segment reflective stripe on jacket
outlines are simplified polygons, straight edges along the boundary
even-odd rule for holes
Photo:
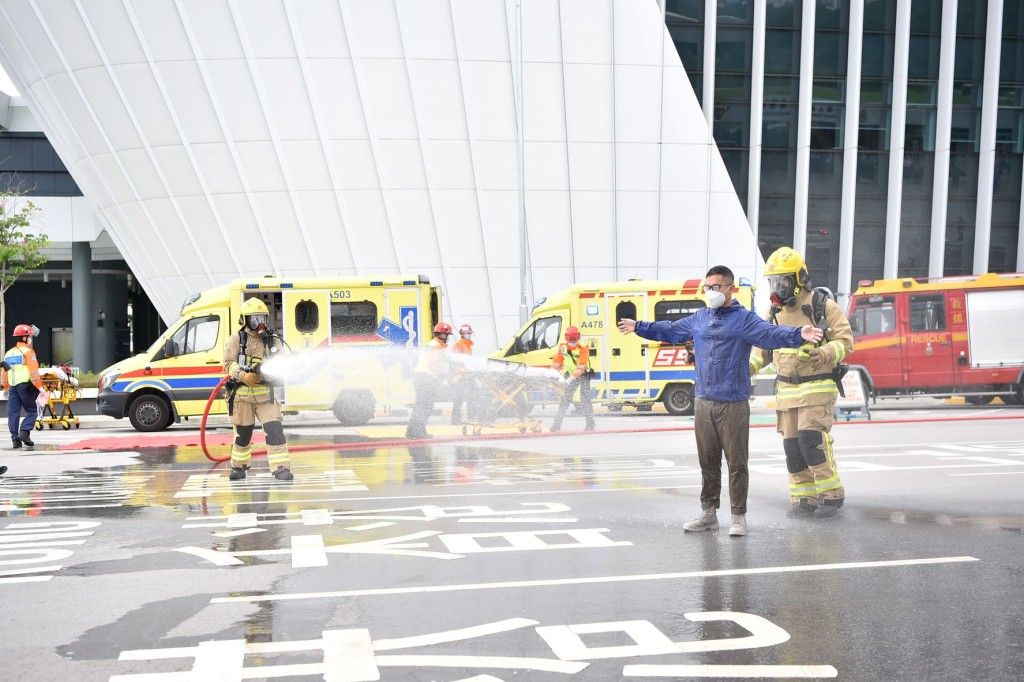
[[[757,367],[759,359],[763,365],[771,356],[779,379],[776,384],[776,409],[789,409],[819,405],[827,405],[835,401],[838,395],[838,387],[831,377],[799,382],[786,381],[786,377],[795,379],[827,375],[853,351],[853,334],[849,322],[839,306],[833,300],[827,300],[825,306],[825,316],[828,326],[822,347],[830,350],[836,359],[831,362],[822,362],[814,359],[809,354],[816,344],[806,343],[796,349],[776,349],[773,356],[757,350],[751,357],[751,364]],[[816,322],[803,309],[813,307],[813,290],[804,289],[798,296],[795,305],[783,307],[775,317],[779,325],[802,325]]]
[[[575,348],[571,348],[567,343],[563,342],[557,347],[557,351],[552,363],[551,368],[560,372],[567,371],[571,373],[574,379],[580,377],[583,373],[589,369],[589,346],[582,344],[578,344]]]
[[[243,373],[240,368],[239,355],[241,351],[239,336],[237,332],[230,336],[225,346],[222,363],[226,373],[234,379],[240,382]],[[270,354],[270,349],[259,336],[246,330],[246,342],[245,357],[242,363],[252,367],[269,358]],[[263,381],[261,376],[261,383],[254,387],[250,387],[240,383],[235,394],[235,400],[241,399],[250,402],[264,402],[273,399],[272,388]],[[275,337],[273,343],[274,347],[281,348],[280,340]]]
[[[23,342],[18,342],[15,347],[8,350],[4,357],[4,361],[11,367],[11,371],[2,370],[1,380],[5,391],[12,386],[30,382],[38,389],[42,390],[42,382],[39,372],[39,364],[35,353],[31,346]]]

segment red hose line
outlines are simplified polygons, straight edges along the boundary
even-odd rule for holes
[[[211,407],[220,390],[230,377],[224,376],[213,390],[210,395],[204,410],[200,426],[200,442],[201,448],[204,454],[209,460],[219,463],[230,459],[230,455],[227,457],[219,458],[212,456],[207,447],[206,442],[206,425]]]

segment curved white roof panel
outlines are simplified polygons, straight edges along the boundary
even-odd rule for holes
[[[519,250],[516,1],[512,0],[126,0],[0,0],[0,59],[165,320],[173,319],[187,294],[245,275],[274,273],[295,276],[419,272],[445,288],[444,316],[456,324],[473,323],[482,348],[497,346],[519,326]],[[748,277],[760,262],[752,235],[655,0],[523,0],[522,5],[522,89],[530,300],[579,281],[700,276],[709,264],[724,263]]]

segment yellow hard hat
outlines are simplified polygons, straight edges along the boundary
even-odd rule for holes
[[[805,287],[809,278],[805,262],[800,253],[789,247],[781,247],[771,254],[767,261],[764,273],[766,277],[789,274],[796,275],[797,286]]]
[[[261,300],[257,298],[249,298],[243,302],[238,321],[239,325],[244,325],[247,317],[251,315],[261,315],[269,317],[269,312],[265,303]]]

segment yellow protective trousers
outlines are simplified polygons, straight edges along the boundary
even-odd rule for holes
[[[813,499],[817,502],[844,500],[845,492],[836,467],[832,445],[834,441],[829,432],[833,422],[832,405],[814,405],[777,411],[778,430],[782,435],[789,475],[791,500],[795,505],[802,499]]]

